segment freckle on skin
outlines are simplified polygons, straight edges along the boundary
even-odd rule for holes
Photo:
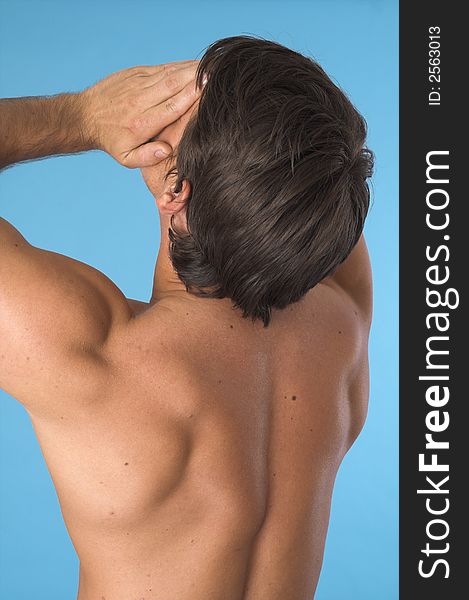
[[[113,515],[115,514],[114,511],[112,511],[108,514]]]
[[[337,332],[340,334],[342,334],[342,331],[340,330]]]
[[[297,398],[296,394],[295,396],[294,394],[291,399],[294,400],[298,399]]]
[[[220,384],[222,381],[223,380],[218,380],[218,384]]]
[[[125,462],[124,465],[126,466],[130,463],[127,462]]]
[[[230,325],[230,328],[233,329],[233,325]]]

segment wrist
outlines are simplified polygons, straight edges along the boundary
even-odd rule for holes
[[[58,102],[57,114],[61,115],[60,126],[64,132],[67,131],[67,135],[71,146],[78,152],[99,149],[97,137],[95,134],[91,116],[88,107],[87,99],[83,92],[65,93],[54,97]]]

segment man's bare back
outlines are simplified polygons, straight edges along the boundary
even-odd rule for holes
[[[270,326],[244,319],[229,299],[200,298],[188,292],[174,272],[168,253],[168,228],[171,216],[182,211],[176,193],[165,186],[164,169],[148,166],[148,146],[154,149],[155,139],[142,146],[135,137],[135,151],[106,150],[111,154],[142,165],[146,183],[156,198],[160,212],[161,240],[152,299],[149,304],[128,300],[105,275],[77,261],[31,246],[14,227],[0,218],[0,385],[23,404],[30,415],[57,492],[64,519],[80,560],[79,600],[310,600],[314,594],[321,566],[333,487],[339,465],[364,424],[368,398],[368,337],[372,310],[370,265],[363,237],[335,272],[286,309],[273,311]],[[144,74],[131,72],[143,90],[156,75],[157,96],[165,105],[165,112],[157,114],[160,144],[176,147],[198,95],[192,87],[168,107],[165,98],[169,87],[160,71]],[[192,84],[193,64],[172,69],[172,94]],[[12,143],[0,165],[42,156],[39,151],[26,154]],[[41,149],[46,154],[80,150],[81,136],[72,137],[65,146]],[[24,109],[6,105],[5,139],[16,140],[17,133],[7,131],[12,119]],[[50,119],[46,119],[36,142],[51,143]],[[21,124],[28,139],[34,139],[36,123],[28,117]]]
[[[186,298],[166,299],[149,307],[130,301],[130,308],[102,275],[86,270],[86,275],[106,299],[100,307],[81,306],[81,310],[109,314],[113,323],[99,349],[82,346],[58,372],[50,371],[50,403],[29,411],[57,491],[66,523],[81,562],[79,600],[183,599],[198,600],[307,600],[313,596],[321,565],[333,483],[341,460],[361,428],[366,412],[368,389],[367,350],[369,299],[367,290],[358,290],[366,304],[359,304],[332,280],[316,287],[298,303],[276,313],[270,328],[244,320],[223,301]],[[366,260],[364,246],[354,252]],[[96,327],[92,320],[85,327]]]

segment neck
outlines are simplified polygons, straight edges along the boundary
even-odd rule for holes
[[[171,263],[169,255],[169,240],[168,231],[170,224],[170,218],[160,213],[160,229],[161,241],[154,272],[154,278],[152,296],[149,304],[154,304],[166,299],[176,299],[193,308],[197,307],[202,310],[203,314],[217,315],[223,319],[228,316],[232,319],[241,314],[235,310],[229,298],[218,299],[214,298],[201,298],[186,291],[185,286],[179,278]]]
[[[153,288],[151,300],[151,303],[158,302],[167,297],[181,297],[196,298],[187,292],[185,287],[172,266],[169,255],[169,242],[168,231],[170,224],[170,217],[160,214],[160,236],[161,241],[154,272]]]

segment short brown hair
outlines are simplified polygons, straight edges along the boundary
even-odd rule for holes
[[[315,61],[277,43],[252,36],[237,36],[219,40],[208,48],[198,67],[197,82],[207,79],[197,112],[186,128],[177,150],[177,191],[185,178],[193,187],[187,206],[188,233],[175,230],[172,219],[169,231],[171,261],[176,272],[188,291],[201,297],[230,298],[245,318],[260,319],[268,326],[273,308],[282,309],[299,299],[345,260],[359,239],[369,207],[370,195],[366,179],[372,175],[373,153],[365,147],[366,123],[345,95]]]

